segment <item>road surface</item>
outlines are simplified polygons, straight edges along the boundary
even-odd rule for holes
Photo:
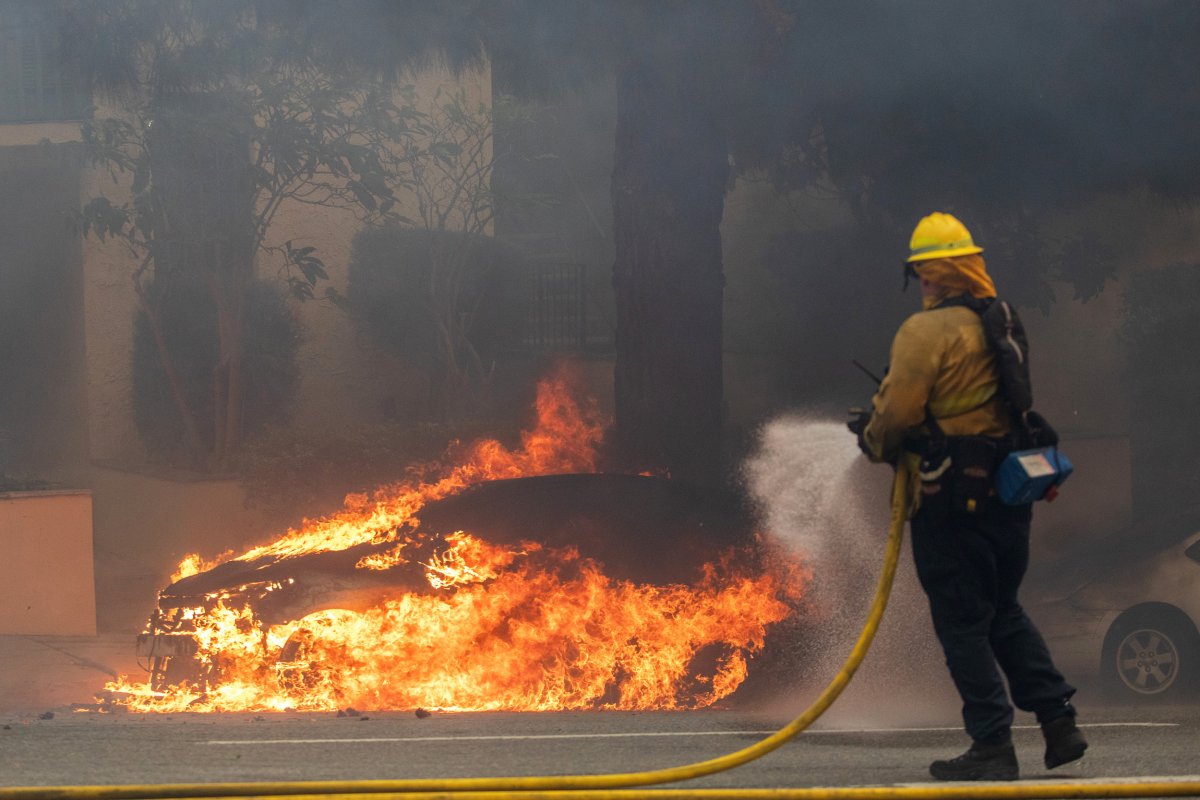
[[[721,711],[635,713],[615,712],[440,714],[421,719],[410,712],[364,712],[362,716],[290,713],[150,715],[58,712],[0,715],[0,786],[194,782],[383,779],[622,772],[662,768],[714,757],[752,744],[785,720],[776,714]],[[951,714],[941,724],[868,726],[825,723],[764,758],[733,771],[690,782],[689,786],[742,787],[836,786],[925,782],[930,760],[959,753],[967,743]],[[1176,776],[1200,773],[1200,715],[1195,707],[1087,708],[1086,731],[1092,745],[1084,761],[1048,773],[1041,765],[1041,736],[1029,719],[1021,718],[1014,737],[1025,778]]]

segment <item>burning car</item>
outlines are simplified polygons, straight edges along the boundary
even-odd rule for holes
[[[137,645],[150,677],[144,683],[122,679],[107,686],[111,696],[132,710],[328,710],[345,707],[489,710],[682,708],[708,705],[736,690],[746,676],[748,659],[763,648],[767,628],[793,615],[808,575],[795,558],[765,554],[753,518],[737,496],[652,476],[590,473],[598,428],[560,395],[546,388],[539,396],[539,423],[513,452],[494,442],[479,442],[459,464],[367,495],[349,497],[346,508],[240,555],[205,564],[190,561],[164,590]]]
[[[255,618],[267,626],[286,623],[326,609],[365,610],[399,593],[428,593],[452,585],[444,559],[464,538],[463,531],[477,531],[490,545],[515,546],[515,556],[529,559],[542,550],[579,549],[580,557],[605,565],[608,576],[641,584],[685,583],[695,579],[704,565],[723,551],[753,553],[754,525],[736,495],[673,482],[665,478],[610,474],[568,474],[501,480],[479,484],[421,509],[419,526],[401,535],[408,558],[401,560],[385,558],[396,546],[396,538],[363,543],[339,550],[290,556],[274,554],[231,560],[174,582],[161,591],[146,632],[138,637],[138,654],[148,659],[152,685],[158,690],[185,678],[206,684],[217,677],[201,671],[196,659],[195,611],[220,605],[250,608]],[[370,568],[374,558],[387,568]],[[294,642],[280,653],[295,649]]]

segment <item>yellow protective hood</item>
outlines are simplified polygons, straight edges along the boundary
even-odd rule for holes
[[[928,309],[934,307],[950,296],[967,293],[976,298],[996,297],[996,290],[993,282],[987,272],[985,262],[982,256],[977,254],[927,260],[911,264],[918,276],[937,284],[942,290],[936,296],[924,298],[924,307]]]

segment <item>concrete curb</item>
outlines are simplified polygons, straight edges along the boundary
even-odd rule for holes
[[[93,636],[58,636],[0,635],[0,715],[69,710],[72,704],[89,704],[95,702],[94,695],[109,681],[121,674],[139,676],[143,673],[137,662],[134,651],[135,635],[124,633]]]

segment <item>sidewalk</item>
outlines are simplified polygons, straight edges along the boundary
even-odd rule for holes
[[[124,633],[93,636],[46,636],[0,635],[0,720],[16,715],[69,712],[71,704],[89,704],[95,702],[94,696],[106,682],[121,674],[139,676],[143,673],[134,656],[135,635]]]

